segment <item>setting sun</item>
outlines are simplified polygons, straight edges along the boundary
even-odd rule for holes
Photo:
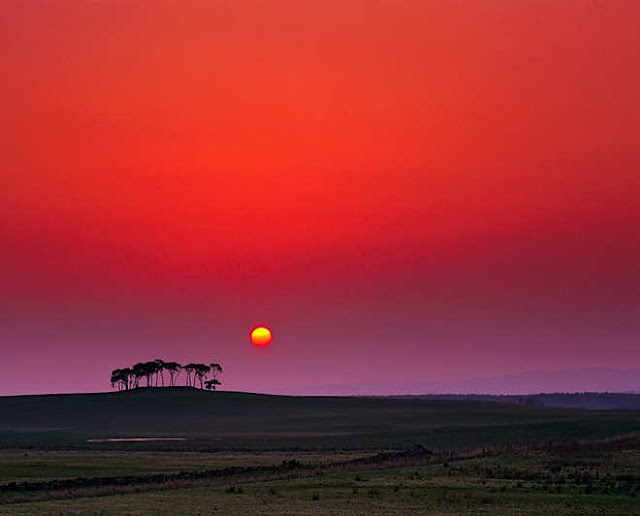
[[[251,333],[250,339],[254,346],[259,347],[265,347],[269,345],[272,339],[271,331],[267,328],[262,326],[254,329]]]

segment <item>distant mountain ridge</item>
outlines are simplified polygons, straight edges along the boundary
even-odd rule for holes
[[[278,390],[277,393],[296,395],[381,395],[458,394],[518,395],[550,393],[601,392],[640,392],[640,369],[592,368],[557,370],[534,370],[520,373],[458,380],[451,382],[390,383],[365,383],[345,385],[321,385],[290,389]]]

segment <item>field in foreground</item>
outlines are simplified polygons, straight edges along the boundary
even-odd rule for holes
[[[379,459],[368,462],[348,461],[337,464],[316,455],[313,468],[293,467],[279,473],[272,471],[233,473],[214,479],[152,485],[98,487],[85,489],[3,493],[0,499],[0,514],[31,515],[76,515],[193,514],[294,515],[299,514],[330,515],[404,515],[419,514],[452,515],[458,514],[519,515],[547,514],[562,515],[640,515],[640,440],[637,434],[616,440],[601,442],[594,446],[584,443],[574,446],[532,449],[528,451],[492,452],[472,457],[456,456],[442,457],[419,455],[375,455]],[[111,458],[103,452],[89,452],[106,464]],[[176,452],[177,458],[185,455],[181,452]]]
[[[0,514],[102,514],[106,515],[177,514],[343,514],[382,515],[429,514],[442,515],[469,514],[640,515],[640,413],[633,411],[586,411],[514,405],[477,401],[269,396],[239,393],[212,393],[183,388],[145,389],[121,393],[9,397],[0,399]],[[137,437],[182,439],[171,441],[106,442],[101,439]]]
[[[430,449],[454,449],[555,440],[603,438],[640,429],[640,411],[590,411],[513,405],[478,401],[319,397],[289,397],[227,392],[214,393],[186,388],[156,389],[139,389],[130,392],[72,395],[21,396],[0,398],[0,447],[33,447],[45,449],[167,450],[198,451],[243,450],[360,450],[397,449],[420,444]],[[128,438],[133,437],[178,438],[184,440],[141,443],[106,442],[88,442],[93,439]]]

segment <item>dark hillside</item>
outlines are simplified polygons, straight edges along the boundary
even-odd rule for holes
[[[362,398],[354,397],[290,397],[231,392],[214,393],[188,388],[143,388],[127,392],[70,395],[21,396],[0,398],[0,445],[6,446],[125,447],[134,445],[118,443],[87,443],[87,438],[178,437],[186,440],[180,443],[136,443],[135,446],[198,448],[275,448],[292,447],[353,448],[396,447],[420,443],[428,447],[478,446],[490,442],[528,442],[554,439],[600,437],[639,429],[639,413],[609,412],[601,413],[479,401]]]
[[[575,393],[544,393],[525,395],[494,395],[472,394],[433,394],[402,396],[392,396],[392,398],[439,400],[489,401],[506,403],[591,410],[640,410],[640,393],[588,392],[577,392]]]

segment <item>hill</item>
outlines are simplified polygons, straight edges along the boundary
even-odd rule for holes
[[[582,392],[578,393],[546,393],[523,395],[451,394],[433,394],[398,396],[395,398],[416,399],[449,400],[467,400],[490,401],[517,404],[524,404],[551,407],[557,407],[596,410],[640,410],[640,394],[632,393],[590,392]]]
[[[143,388],[127,392],[87,394],[17,396],[0,398],[0,446],[13,446],[97,448],[242,449],[322,448],[326,449],[400,447],[419,443],[430,448],[468,447],[494,443],[515,443],[582,438],[604,437],[640,429],[640,413],[629,411],[588,412],[579,410],[508,404],[474,400],[390,399],[353,397],[291,397],[232,392],[213,393],[189,388]],[[91,439],[128,438],[134,437],[179,438],[184,441],[138,443],[116,442],[87,442]]]
[[[277,393],[281,394],[308,395],[316,395],[321,393],[325,395],[420,395],[424,394],[435,395],[463,394],[490,395],[527,395],[533,393],[613,392],[618,393],[638,391],[640,387],[640,369],[599,368],[555,370],[534,370],[517,373],[486,377],[467,378],[449,382],[437,382],[431,381],[415,383],[370,383],[308,386],[303,388],[287,389]]]

